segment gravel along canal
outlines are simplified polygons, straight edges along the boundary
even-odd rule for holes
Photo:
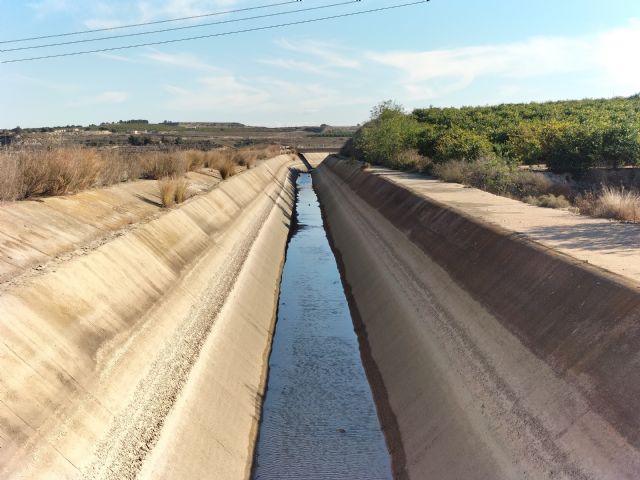
[[[296,479],[315,480],[330,479],[392,479],[390,460],[378,419],[370,387],[362,364],[357,340],[336,262],[325,233],[320,209],[309,173],[298,176],[297,227],[289,243],[282,279],[278,317],[269,366],[269,377],[253,470],[253,479]]]

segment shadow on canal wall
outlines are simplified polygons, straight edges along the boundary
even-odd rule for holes
[[[372,390],[388,450],[391,457],[391,464],[394,480],[405,480],[409,478],[406,468],[407,461],[402,442],[398,421],[389,401],[389,396],[381,373],[375,360],[370,347],[366,325],[361,316],[351,287],[346,276],[346,266],[340,250],[334,243],[334,236],[324,208],[320,201],[320,208],[329,243],[335,257],[354,327],[358,340],[361,358]]]
[[[353,317],[363,324],[367,335],[361,334],[363,355],[376,394],[397,477],[426,478],[637,478],[640,470],[640,371],[633,360],[640,349],[640,289],[622,279],[458,212],[455,208],[432,201],[333,156],[314,171],[315,184],[350,299]]]

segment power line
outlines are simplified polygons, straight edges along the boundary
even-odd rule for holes
[[[140,32],[102,37],[89,39],[85,39],[54,43],[28,46],[5,49],[0,49],[2,53],[17,51],[37,49],[60,46],[75,44],[88,43],[107,40],[140,36],[197,28],[209,26],[241,22],[286,15],[324,9],[353,4],[354,0],[344,1],[344,2],[305,8],[248,17],[239,18],[193,25]]]
[[[169,23],[209,17],[249,11],[269,8],[291,4],[298,3],[298,0],[290,0],[283,2],[263,5],[238,9],[216,12],[170,19],[133,24],[95,29],[39,36],[8,40],[0,40],[0,44],[14,43],[70,36],[109,31],[146,26]]]
[[[129,45],[99,49],[72,52],[35,57],[4,60],[0,62],[2,64],[14,63],[40,60],[81,55],[95,53],[101,53],[129,49],[191,41],[200,39],[220,37],[292,26],[312,23],[373,13],[408,7],[429,2],[429,0],[421,0],[413,2],[349,13],[285,23],[245,29],[227,32],[183,38]]]

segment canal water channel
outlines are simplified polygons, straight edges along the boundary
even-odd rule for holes
[[[310,173],[298,176],[297,226],[290,240],[282,278],[278,317],[269,365],[269,376],[252,476],[256,480],[276,480],[296,479],[315,480],[334,479],[365,480],[391,479],[390,459],[381,430],[369,384],[361,360],[358,343],[335,259],[327,239],[317,198],[314,192]]]

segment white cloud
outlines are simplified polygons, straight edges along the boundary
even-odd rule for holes
[[[217,110],[222,109],[228,112],[236,110],[258,109],[270,99],[269,93],[257,88],[229,73],[213,76],[209,76],[198,79],[196,87],[190,89],[173,85],[164,85],[165,91],[171,95],[167,105],[172,109],[185,112]]]
[[[81,85],[75,83],[58,81],[55,82],[48,79],[38,77],[34,77],[16,73],[14,74],[3,76],[3,79],[10,81],[16,85],[15,89],[18,85],[23,87],[27,85],[33,86],[39,89],[45,89],[65,95],[77,93],[82,87]]]
[[[408,52],[368,53],[368,58],[378,63],[396,68],[402,72],[403,76],[401,83],[408,92],[417,98],[433,98],[441,94],[464,89],[481,77],[492,76],[522,79],[545,75],[577,72],[585,69],[585,54],[589,48],[588,43],[578,40],[558,38],[536,38],[521,42],[509,44],[469,47],[421,52]]]
[[[263,78],[260,82],[262,86],[271,92],[271,97],[277,100],[280,106],[287,108],[294,106],[298,109],[309,111],[318,111],[331,105],[344,103],[348,100],[343,97],[340,92],[329,87],[316,83],[294,82],[279,79],[267,78]]]
[[[153,1],[150,0],[146,1],[141,1],[137,2],[137,10],[145,17],[149,19],[166,17],[166,18],[190,16],[199,15],[216,11],[222,8],[227,9],[233,7],[240,2],[237,0],[175,0]]]
[[[611,82],[624,87],[628,93],[636,93],[640,91],[640,64],[637,60],[638,52],[638,46],[640,46],[640,19],[632,19],[627,26],[610,30],[599,35],[591,53],[594,61],[597,65],[603,68]]]
[[[85,27],[89,29],[107,29],[121,26],[125,24],[125,22],[116,19],[100,18],[91,18],[84,22]]]
[[[201,15],[231,8],[238,4],[239,0],[142,0],[135,2],[114,1],[109,3],[97,2],[89,8],[90,16],[84,23],[89,28],[106,28],[131,23],[136,23]],[[45,0],[49,1],[64,1],[62,0]]]
[[[143,57],[155,63],[173,67],[178,67],[186,69],[208,72],[220,72],[221,70],[207,63],[195,55],[188,53],[169,54],[156,50],[152,50],[152,52],[143,55]]]
[[[114,54],[104,53],[96,53],[95,55],[101,58],[126,63],[134,64],[138,64],[139,62],[138,60],[132,57],[128,56]]]
[[[354,69],[359,68],[361,64],[360,60],[347,55],[344,49],[332,43],[320,41],[310,40],[291,41],[285,39],[281,39],[274,42],[281,48],[301,54],[307,57],[315,57],[323,61],[324,67],[331,67],[349,69]]]
[[[632,21],[627,26],[587,37],[538,37],[519,42],[426,51],[369,52],[366,57],[374,62],[398,69],[401,75],[399,83],[410,98],[417,100],[431,99],[467,88],[475,82],[488,76],[498,84],[504,82],[513,83],[530,81],[538,77],[550,77],[567,74],[573,74],[582,78],[587,77],[609,83],[611,88],[621,95],[630,94],[640,90],[640,64],[632,60],[637,54],[637,47],[640,43],[640,22]]]
[[[35,13],[38,18],[44,17],[53,13],[61,12],[69,10],[72,6],[70,0],[41,0],[41,1],[29,4],[29,6]]]
[[[127,92],[117,91],[107,91],[91,96],[87,96],[83,98],[81,103],[84,105],[97,105],[118,104],[123,103],[129,98],[129,94]]]
[[[103,0],[41,0],[32,2],[29,6],[39,19],[57,13],[72,13],[83,21],[84,26],[91,29],[110,28],[132,23],[137,23],[183,17],[194,16],[234,9],[242,0],[140,0],[136,1],[116,0],[107,1]]]
[[[225,70],[209,66],[197,57],[189,56],[187,63],[184,56],[163,55],[155,55],[156,59],[166,60],[169,65],[181,65],[185,63],[204,69],[206,65],[210,70],[204,76],[195,79],[195,84],[186,85],[165,84],[163,88],[168,95],[167,106],[174,110],[187,113],[208,111],[226,118],[248,113],[253,114],[259,112],[267,114],[271,112],[275,115],[291,115],[292,108],[307,114],[329,108],[333,105],[348,105],[354,102],[362,103],[362,99],[349,98],[338,89],[333,89],[318,82],[299,82],[268,76],[255,77],[248,79]]]
[[[267,65],[273,66],[278,68],[300,72],[310,73],[315,75],[330,76],[334,76],[334,73],[328,69],[319,65],[308,62],[288,59],[275,58],[277,59],[263,59],[258,61],[261,63]]]

